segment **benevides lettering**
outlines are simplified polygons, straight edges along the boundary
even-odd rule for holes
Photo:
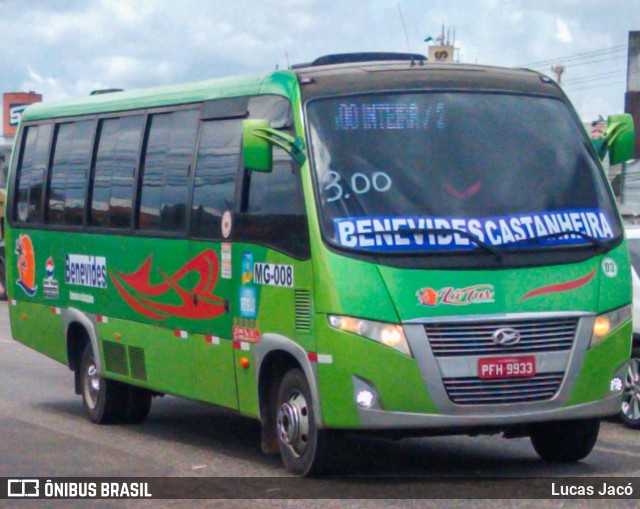
[[[105,257],[69,254],[65,256],[65,280],[67,284],[98,288],[107,288],[107,266]]]
[[[422,216],[404,216],[337,218],[334,222],[338,242],[342,247],[383,250],[442,249],[451,248],[466,249],[475,248],[475,242],[467,235],[449,232],[439,234],[428,230],[456,230],[473,235],[480,241],[495,246],[508,246],[513,243],[531,241],[541,238],[540,244],[555,245],[570,243],[588,243],[583,235],[603,240],[614,238],[614,233],[606,214],[598,210],[585,209],[547,212],[482,218],[453,218]],[[550,235],[554,237],[543,238]]]

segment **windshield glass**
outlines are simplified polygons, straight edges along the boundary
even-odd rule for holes
[[[620,236],[621,226],[604,178],[589,152],[586,137],[565,104],[556,99],[516,95],[480,93],[394,93],[320,99],[309,102],[307,108],[320,212],[325,235],[330,242],[345,248],[391,253],[396,252],[480,249],[477,240],[490,246],[517,249],[541,249],[561,245],[595,245],[589,237],[604,241]],[[433,229],[447,229],[446,234],[434,235]],[[468,235],[456,234],[453,230],[463,230]]]

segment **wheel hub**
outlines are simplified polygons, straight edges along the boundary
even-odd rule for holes
[[[101,381],[97,371],[95,363],[90,363],[87,368],[84,387],[87,405],[93,410],[97,405]]]
[[[303,455],[308,445],[309,429],[309,419],[307,402],[303,395],[298,391],[291,395],[287,401],[283,402],[278,411],[276,419],[277,425],[277,432],[280,442],[290,449],[295,456],[299,457]]]
[[[627,419],[631,421],[636,421],[640,420],[640,359],[631,358],[628,371],[625,381],[625,385],[622,405],[621,409]]]

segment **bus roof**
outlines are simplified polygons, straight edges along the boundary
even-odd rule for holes
[[[68,117],[98,113],[123,111],[135,109],[162,107],[201,102],[209,100],[240,96],[260,94],[273,94],[291,97],[297,80],[296,76],[292,71],[285,70],[267,73],[220,78],[200,82],[94,95],[57,102],[47,102],[37,103],[24,110],[23,121],[43,120],[51,118]]]
[[[436,90],[482,90],[551,95],[560,98],[565,97],[559,87],[549,78],[531,70],[460,64],[446,64],[397,60],[346,63],[325,65],[299,66],[292,70],[285,70],[259,74],[220,78],[200,82],[94,95],[57,102],[36,103],[25,110],[22,120],[27,121],[147,108],[164,107],[246,95],[273,94],[292,97],[298,80],[304,85],[304,98],[349,93],[413,89]]]
[[[353,93],[380,91],[411,90],[453,91],[458,90],[503,92],[553,96],[565,99],[564,94],[553,80],[537,72],[529,70],[453,63],[448,64],[425,62],[388,61],[390,62],[367,62],[303,67],[295,69],[302,85],[305,98]]]

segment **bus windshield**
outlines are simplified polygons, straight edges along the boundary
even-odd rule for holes
[[[320,214],[324,232],[329,242],[342,248],[384,253],[471,250],[483,246],[500,250],[566,248],[598,245],[620,236],[622,227],[604,176],[589,150],[588,141],[579,124],[566,105],[558,99],[501,93],[477,93],[459,92],[433,93],[415,92],[375,94],[317,99],[308,103],[307,110]]]

